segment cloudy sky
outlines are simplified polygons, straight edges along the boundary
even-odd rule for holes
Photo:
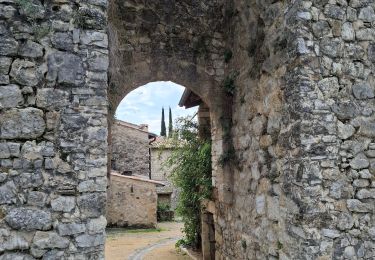
[[[179,101],[184,90],[183,86],[170,82],[152,82],[138,88],[127,95],[120,103],[116,111],[116,118],[125,121],[136,124],[149,124],[149,131],[160,135],[161,114],[162,106],[165,109],[166,125],[168,129],[168,110],[170,106],[172,110],[173,122],[177,117],[196,114],[197,107],[188,109],[182,108],[178,106]]]

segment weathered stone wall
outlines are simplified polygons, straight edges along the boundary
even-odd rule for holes
[[[106,32],[106,1],[41,1],[17,0],[0,2],[0,192],[0,249],[1,259],[76,259],[103,259],[105,219],[104,214],[106,194],[107,112],[107,92],[108,42]]]
[[[108,191],[108,198],[106,218],[109,226],[128,227],[149,227],[153,228],[156,227],[157,221],[157,201],[156,184],[146,180],[129,176],[123,176],[115,174],[111,174],[110,183]]]
[[[215,224],[217,259],[337,259],[374,258],[374,63],[374,0],[254,1],[135,1],[111,1],[109,8],[109,49],[106,34],[106,1],[9,1],[0,2],[0,139],[1,174],[0,179],[0,198],[1,252],[6,251],[4,257],[29,256],[51,258],[95,259],[103,257],[106,154],[107,89],[110,102],[110,118],[119,102],[130,91],[147,82],[159,80],[172,80],[189,88],[203,99],[210,109],[213,146],[213,180],[217,194]],[[108,89],[107,82],[108,55],[110,60]]]
[[[216,214],[217,259],[370,259],[374,257],[374,172],[373,168],[374,128],[373,33],[374,5],[372,1],[235,1],[235,15],[231,21],[233,58],[226,70],[239,72],[235,85],[236,91],[233,102],[233,118],[231,132],[236,156],[223,169],[230,177],[217,178],[217,187],[223,182],[229,192],[219,191]]]
[[[149,165],[150,161],[149,148],[149,143],[147,127],[135,125],[117,120],[116,120],[112,126],[111,133],[112,137],[111,150],[112,148],[111,166],[113,170],[120,172],[131,171],[133,175],[140,175],[149,178]]]
[[[168,159],[172,152],[170,149],[166,149],[154,147],[152,147],[151,152],[151,179],[163,182],[166,185],[162,187],[157,187],[157,193],[166,194],[166,193],[170,194],[170,205],[172,210],[175,210],[178,202],[178,190],[173,184],[170,178],[171,170],[166,164],[167,159]]]

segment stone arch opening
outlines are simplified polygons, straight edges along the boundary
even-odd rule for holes
[[[122,113],[116,114],[111,123],[111,128],[109,132],[109,148],[111,161],[109,162],[109,186],[107,192],[107,219],[109,227],[156,227],[158,220],[168,217],[166,213],[172,214],[177,206],[178,190],[172,183],[168,167],[162,166],[173,151],[175,142],[172,138],[168,129],[168,106],[172,106],[173,122],[179,115],[174,108],[180,104],[190,107],[200,106],[194,110],[191,115],[209,129],[200,131],[210,134],[209,128],[210,122],[210,113],[208,108],[199,97],[181,86],[172,82],[155,82],[139,87],[122,99],[116,111],[121,108],[121,113],[128,109],[137,108],[137,118]],[[162,137],[160,133],[161,117],[161,109],[163,105],[165,109],[166,137]],[[159,203],[169,207],[168,212],[162,212],[157,216],[157,207]],[[145,117],[142,110],[152,113]],[[157,122],[157,127],[152,124],[154,118]],[[155,105],[147,105],[148,102]],[[133,182],[132,186],[128,185]]]
[[[221,1],[142,1],[130,0],[126,1],[114,0],[109,2],[108,11],[109,59],[109,85],[108,89],[109,109],[109,129],[111,124],[111,119],[119,103],[126,94],[138,87],[149,82],[170,80],[187,88],[200,97],[210,110],[211,126],[211,136],[213,143],[213,182],[218,177],[222,178],[224,169],[218,165],[219,156],[228,148],[223,139],[223,124],[231,119],[230,101],[225,91],[221,86],[225,76],[226,65],[225,60],[226,45],[225,32],[229,8]],[[230,191],[230,187],[223,187],[217,189]]]
[[[109,59],[109,85],[108,89],[109,109],[109,133],[111,128],[112,118],[119,103],[131,91],[149,82],[170,80],[185,87],[200,98],[209,110],[210,118],[212,147],[212,177],[216,195],[230,204],[230,179],[221,181],[221,178],[231,178],[229,174],[225,177],[223,173],[227,168],[219,165],[219,157],[228,148],[223,137],[223,124],[230,119],[231,115],[229,97],[221,86],[225,76],[226,65],[225,60],[226,47],[224,43],[225,15],[222,1],[138,1],[132,0],[126,1],[114,0],[109,3],[108,11]],[[107,143],[111,144],[111,134]],[[111,157],[109,153],[108,158],[109,166]],[[220,183],[221,187],[217,187],[216,183]]]

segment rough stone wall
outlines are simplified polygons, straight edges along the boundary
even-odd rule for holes
[[[107,112],[107,92],[108,42],[106,32],[106,1],[47,1],[12,0],[0,2],[0,183],[0,259],[103,259],[104,244],[104,230],[106,223],[104,216],[106,194]]]
[[[170,205],[172,210],[175,210],[178,202],[178,189],[174,186],[172,182],[169,178],[170,174],[170,169],[164,164],[170,155],[172,151],[169,149],[151,148],[151,179],[163,182],[166,185],[162,187],[157,187],[157,193],[165,194],[166,193],[170,194]]]
[[[17,257],[89,259],[103,258],[106,155],[107,119],[107,65],[110,58],[108,98],[112,115],[119,102],[128,92],[149,81],[172,80],[189,88],[202,98],[210,108],[213,140],[213,180],[217,194],[215,225],[217,259],[374,259],[374,59],[374,0],[251,1],[111,1],[109,9],[109,48],[106,33],[106,1],[8,1],[0,2],[0,139],[1,172],[0,177],[0,251],[3,258],[13,259]],[[233,57],[225,64],[226,49],[232,50]],[[235,97],[221,95],[225,86]]]
[[[231,174],[224,183],[232,195],[220,197],[216,205],[216,233],[217,259],[374,259],[374,156],[374,84],[373,77],[374,1],[272,1],[235,1],[235,15],[232,20],[232,46],[234,55],[227,69],[239,71],[233,103],[233,125],[231,129],[235,156],[229,167],[224,167],[224,174]],[[224,179],[217,178],[217,188]]]
[[[138,126],[119,121],[115,121],[114,125],[113,125],[111,130],[112,140],[111,147],[112,151],[111,164],[112,169],[120,172],[127,171],[131,171],[133,175],[140,175],[149,178],[149,161],[150,163],[149,155],[149,145],[148,132],[138,128]]]
[[[147,180],[135,179],[130,176],[124,176],[111,174],[110,183],[108,191],[108,200],[106,217],[109,226],[128,227],[149,227],[153,228],[156,227],[157,221],[157,201],[156,184],[148,181]]]

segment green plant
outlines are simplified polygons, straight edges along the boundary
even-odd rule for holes
[[[179,242],[193,247],[199,247],[200,243],[200,235],[201,229],[200,220],[201,204],[202,200],[210,198],[212,193],[211,166],[211,142],[199,139],[198,134],[197,123],[188,117],[186,118],[180,118],[177,120],[178,124],[175,128],[182,143],[172,152],[166,163],[172,168],[171,178],[174,183],[180,190],[179,201],[175,212],[180,215],[184,223],[183,232],[186,234],[184,240]]]
[[[223,152],[219,158],[218,162],[221,167],[223,167],[232,161],[234,161],[236,158],[236,154],[234,148],[231,148],[226,151]]]
[[[224,52],[224,59],[225,63],[229,63],[229,62],[233,56],[233,54],[231,50],[230,49],[226,49]]]
[[[277,241],[277,246],[278,250],[281,250],[283,248],[283,244],[279,241]]]
[[[170,211],[170,205],[166,203],[158,203],[157,206],[157,211],[160,212],[165,212]]]
[[[20,7],[25,14],[28,15],[32,15],[37,13],[39,9],[37,5],[33,3],[29,0],[16,0],[16,2]]]
[[[222,85],[222,86],[226,92],[227,93],[232,96],[234,95],[236,86],[235,85],[235,81],[239,73],[235,71],[233,71],[223,80]]]
[[[42,24],[39,19],[43,17],[42,13],[44,13],[44,9],[43,6],[37,4],[30,0],[16,0],[16,2],[19,6],[22,14],[26,17],[26,19],[30,22],[32,31],[33,31],[34,37],[38,41],[47,35],[53,30],[49,24],[50,23],[44,23]]]
[[[76,11],[73,16],[73,21],[74,25],[75,25],[79,28],[84,29],[86,24],[85,20],[87,19],[85,18],[84,14],[83,14],[78,11]]]
[[[247,246],[246,240],[242,239],[241,241],[241,245],[244,250],[245,248],[246,250]]]

